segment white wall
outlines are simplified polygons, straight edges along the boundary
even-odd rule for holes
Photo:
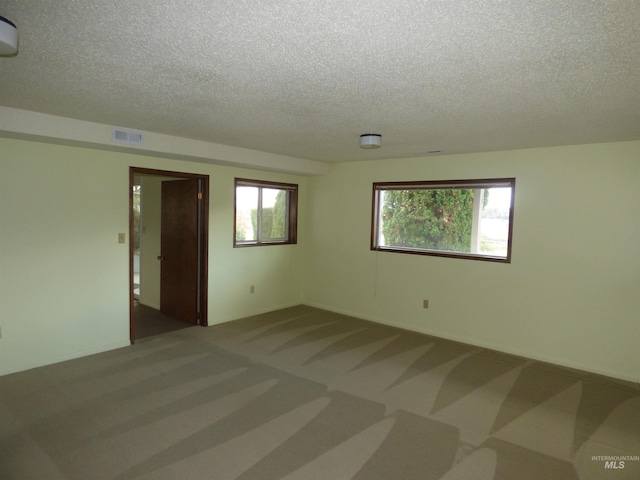
[[[329,175],[310,179],[309,185],[306,272],[303,296],[305,303],[381,322],[512,353],[636,381],[640,380],[640,142],[620,143],[462,155],[361,162],[333,165]],[[507,264],[370,251],[372,181],[467,179],[516,177],[515,210],[512,264]],[[423,299],[431,300],[429,310],[422,309]]]
[[[300,211],[304,217],[304,196],[306,177],[247,169],[157,158],[76,147],[0,138],[0,352],[0,375],[129,344],[129,192],[129,167],[133,166],[210,175],[209,272],[209,323],[213,324],[300,303],[301,294],[300,257],[303,245],[233,249],[233,180],[236,176],[301,184]],[[118,232],[127,232],[127,244],[118,244]],[[249,294],[249,285],[257,286],[254,294]]]

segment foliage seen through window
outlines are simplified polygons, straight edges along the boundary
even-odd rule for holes
[[[374,207],[372,237],[372,249],[432,255],[472,258],[510,262],[511,243],[512,203],[516,179],[497,179],[438,182],[420,182],[374,183]]]

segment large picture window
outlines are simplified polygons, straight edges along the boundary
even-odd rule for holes
[[[373,202],[371,246],[372,250],[484,260],[509,263],[511,259],[513,216],[513,206],[515,194],[515,178],[497,179],[407,182],[382,182],[373,184]]]
[[[235,226],[234,247],[285,244],[297,244],[297,199],[298,185],[237,178],[235,178]]]

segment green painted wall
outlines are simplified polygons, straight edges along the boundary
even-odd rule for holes
[[[303,296],[305,303],[381,322],[512,353],[638,381],[640,375],[640,149],[640,142],[620,143],[364,162],[333,165],[329,175],[312,178],[309,185],[306,272]],[[512,264],[507,264],[370,251],[372,181],[391,181],[470,179],[516,177],[515,211]],[[423,309],[423,299],[430,300],[430,309]]]
[[[302,244],[267,248],[233,249],[233,180],[235,176],[298,183],[301,189],[300,212],[304,216],[304,194],[306,177],[247,169],[157,158],[76,147],[0,138],[0,352],[0,375],[123,346],[129,345],[129,167],[133,166],[210,175],[209,272],[209,323],[213,324],[300,303]],[[127,244],[118,244],[119,232],[126,232]],[[255,285],[255,294],[249,294],[249,285]]]
[[[129,344],[128,244],[117,244],[118,232],[128,232],[128,196],[129,166],[210,174],[209,323],[216,324],[298,303],[309,304],[452,339],[640,382],[640,256],[637,250],[640,228],[640,142],[630,142],[462,155],[333,164],[328,175],[309,177],[2,138],[0,142],[0,375]],[[517,179],[512,264],[370,252],[371,182],[380,181],[513,177]],[[233,249],[233,177],[300,183],[299,245],[292,246]],[[429,310],[422,309],[423,298],[431,301]],[[249,285],[256,285],[255,294],[249,294]]]

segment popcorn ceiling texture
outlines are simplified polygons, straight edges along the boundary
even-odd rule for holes
[[[0,4],[0,14],[17,24],[21,38],[19,56],[0,59],[0,105],[322,161],[339,161],[412,155],[433,150],[454,153],[640,139],[640,0],[622,0],[613,2],[535,1],[395,1],[371,0],[307,2],[284,0],[79,1],[9,0]],[[382,133],[383,148],[374,152],[357,148],[360,133]]]

